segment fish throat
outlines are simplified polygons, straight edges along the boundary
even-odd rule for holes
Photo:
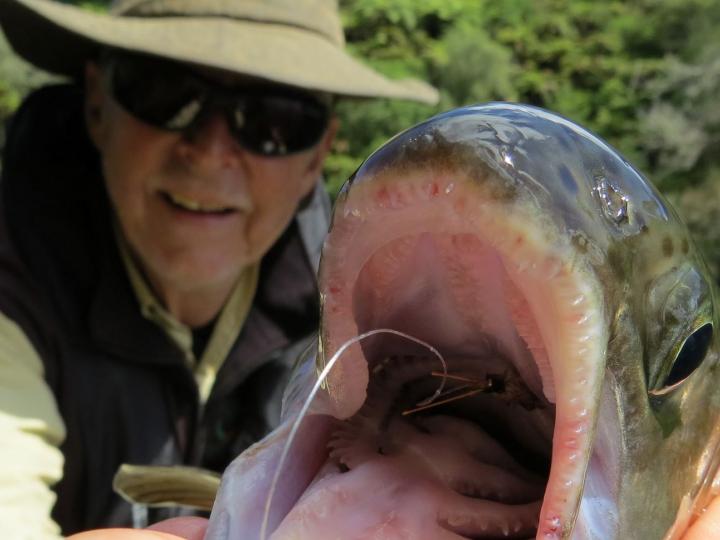
[[[419,506],[430,499],[437,510],[436,526],[462,538],[562,538],[571,530],[588,463],[599,375],[592,345],[600,314],[593,288],[578,267],[573,244],[522,200],[499,199],[489,170],[481,183],[461,171],[394,171],[390,170],[352,187],[340,200],[326,248],[322,277],[324,330],[323,347],[327,358],[346,340],[376,328],[390,328],[416,337],[436,347],[446,361],[446,369],[425,348],[395,336],[377,335],[351,347],[329,376],[328,385],[340,422],[330,441],[332,464],[347,474],[370,467],[388,467],[400,485],[405,479]]]
[[[448,373],[431,370],[437,362],[436,358],[409,355],[387,357],[373,367],[366,402],[358,413],[340,425],[331,438],[331,457],[341,467],[350,472],[376,460],[403,461],[400,475],[407,475],[412,484],[426,483],[432,486],[433,495],[449,502],[456,498],[463,503],[456,506],[457,517],[440,516],[439,525],[458,534],[473,538],[480,532],[483,538],[527,537],[534,535],[550,462],[553,406],[541,413],[534,398],[509,363],[502,361],[495,350],[489,347],[487,357],[480,356],[446,359]],[[446,377],[445,390],[432,400],[423,399],[437,388],[438,377]]]

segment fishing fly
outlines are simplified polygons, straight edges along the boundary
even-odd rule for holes
[[[426,403],[422,402],[415,407],[401,412],[405,416],[430,409],[470,397],[482,393],[492,392],[503,386],[500,376],[494,375],[487,375],[484,379],[479,379],[458,375],[433,371],[430,375],[434,377],[441,377],[446,381],[456,381],[464,383],[438,394],[430,401]]]

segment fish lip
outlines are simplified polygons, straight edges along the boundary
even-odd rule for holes
[[[560,306],[560,320],[572,319],[577,332],[570,332],[570,325],[558,331],[565,336],[554,341],[568,343],[562,351],[549,354],[552,363],[573,358],[578,366],[589,366],[587,374],[578,368],[552,373],[557,385],[568,388],[560,399],[553,446],[553,462],[537,533],[544,538],[568,538],[578,514],[594,433],[602,372],[603,343],[607,343],[607,326],[600,299],[603,291],[593,274],[575,255],[569,231],[555,231],[555,237],[547,238],[548,223],[531,211],[522,219],[508,222],[508,200],[498,200],[489,189],[475,214],[467,211],[468,199],[462,197],[463,187],[483,196],[483,187],[463,178],[464,171],[441,175],[431,170],[404,172],[409,185],[392,192],[400,183],[393,177],[393,183],[382,180],[391,176],[392,171],[383,171],[380,179],[366,178],[345,190],[336,207],[333,229],[326,241],[320,278],[323,320],[319,360],[321,364],[334,353],[342,342],[368,329],[351,324],[343,326],[334,315],[353,302],[353,288],[361,271],[343,276],[342,266],[362,269],[377,246],[362,240],[375,234],[385,244],[393,238],[393,231],[387,224],[390,217],[402,223],[415,204],[425,204],[426,213],[421,223],[406,225],[404,230],[433,230],[444,227],[445,232],[458,231],[430,211],[440,198],[446,200],[446,214],[462,214],[474,221],[474,231],[480,231],[503,256],[510,274],[517,283],[560,262],[559,267],[552,270],[555,281],[548,284],[535,280],[534,285],[526,285],[526,294],[533,288],[544,289]],[[367,366],[351,371],[354,360],[348,359],[345,366],[335,370],[336,377],[331,373],[328,384],[330,398],[345,390],[336,385],[343,378],[367,385]],[[553,329],[545,328],[542,332],[545,343],[553,342]],[[541,318],[542,306],[535,306],[535,319]],[[347,417],[348,411],[335,410],[341,418]],[[514,212],[519,209],[517,201],[511,201]],[[519,237],[523,237],[522,248],[515,245]],[[537,254],[555,254],[544,260]],[[442,185],[427,190],[434,182]],[[553,252],[560,244],[563,249]],[[334,257],[327,257],[335,249]]]

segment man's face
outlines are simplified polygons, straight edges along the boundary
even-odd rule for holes
[[[107,189],[124,235],[161,298],[169,291],[211,290],[217,287],[229,290],[245,266],[260,260],[290,222],[300,202],[313,188],[317,181],[335,129],[334,120],[319,143],[311,149],[281,157],[267,157],[249,152],[232,136],[226,120],[216,112],[189,133],[165,131],[144,123],[128,113],[114,100],[107,88],[106,79],[95,65],[89,65],[87,72],[87,116],[90,135],[101,155]]]

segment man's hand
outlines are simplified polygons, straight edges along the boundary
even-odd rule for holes
[[[720,540],[720,497],[716,497],[701,517],[687,532],[681,540]]]
[[[71,536],[67,540],[203,540],[208,521],[202,518],[186,517],[172,519],[158,523],[145,530],[109,529],[90,531]],[[720,540],[720,496],[710,504],[707,510],[682,538],[682,540]]]
[[[71,536],[66,540],[192,540],[203,540],[207,524],[207,519],[195,517],[180,517],[158,523],[144,530],[122,529],[101,529],[84,532]]]

